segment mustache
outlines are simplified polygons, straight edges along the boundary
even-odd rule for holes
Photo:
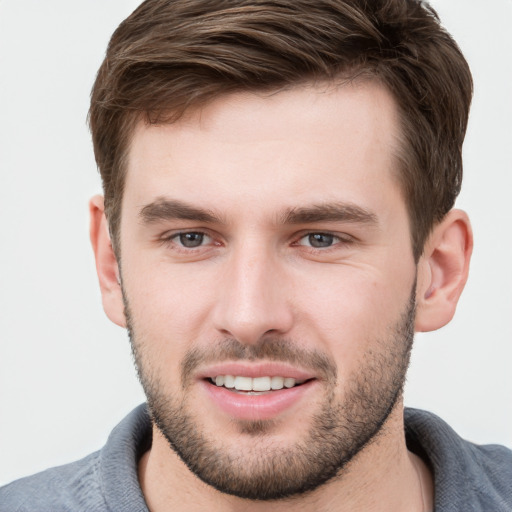
[[[306,349],[298,346],[296,342],[284,338],[264,337],[255,344],[243,344],[232,338],[225,338],[207,347],[195,347],[187,352],[181,364],[181,378],[183,388],[187,387],[197,369],[202,366],[214,363],[233,361],[269,361],[285,363],[301,367],[318,375],[333,385],[337,379],[337,368],[334,362],[326,355],[318,350]]]

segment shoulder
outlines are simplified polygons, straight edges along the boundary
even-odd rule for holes
[[[59,467],[52,468],[32,476],[26,477],[0,488],[0,512],[14,512],[49,511],[56,512],[72,510],[93,510],[98,511],[107,510],[102,495],[98,476],[99,466],[99,452],[96,452],[79,461]]]
[[[35,475],[18,480],[0,489],[0,512],[67,512],[71,511],[112,512],[148,512],[138,481],[137,472],[138,460],[151,444],[151,422],[145,405],[141,405],[124,418],[113,430],[103,448],[79,461],[44,471]]]
[[[413,409],[405,409],[405,425],[408,442],[419,448],[430,464],[434,474],[436,498],[436,510],[508,511],[512,510],[512,451],[504,446],[494,445],[478,445],[462,439],[448,424],[432,413]],[[459,508],[454,508],[455,502]]]
[[[503,507],[495,510],[512,510],[512,451],[504,446],[494,445],[478,445],[467,442],[467,456],[466,473],[476,500],[478,500],[483,510],[488,510],[491,504],[496,507],[499,505]]]

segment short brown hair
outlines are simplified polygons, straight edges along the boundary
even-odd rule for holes
[[[418,259],[432,227],[451,209],[460,190],[462,175],[462,150],[472,93],[472,82],[470,70],[456,43],[441,26],[436,12],[423,1],[413,0],[146,0],[117,29],[111,39],[92,91],[89,116],[96,159],[103,182],[106,212],[115,248],[119,246],[119,224],[127,155],[135,123],[141,119],[149,123],[174,122],[187,110],[230,92],[245,90],[272,90],[312,81],[362,76],[379,81],[394,95],[401,117],[401,149],[399,157],[399,177],[410,218],[413,253]]]

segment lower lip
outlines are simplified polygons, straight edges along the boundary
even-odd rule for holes
[[[232,418],[242,420],[256,421],[272,419],[288,410],[298,403],[314,386],[316,382],[315,380],[308,381],[302,385],[291,388],[284,388],[280,390],[267,392],[257,395],[248,394],[243,392],[239,393],[229,390],[225,387],[217,386],[206,380],[204,380],[203,386],[213,402],[225,413]]]

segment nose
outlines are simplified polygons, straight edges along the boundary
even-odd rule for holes
[[[286,272],[279,260],[278,256],[271,254],[272,251],[254,250],[247,247],[235,252],[227,259],[224,273],[214,310],[214,320],[215,328],[224,336],[231,337],[244,344],[256,344],[264,335],[284,335],[291,329],[293,322],[292,299],[290,289],[287,285],[287,279]]]

